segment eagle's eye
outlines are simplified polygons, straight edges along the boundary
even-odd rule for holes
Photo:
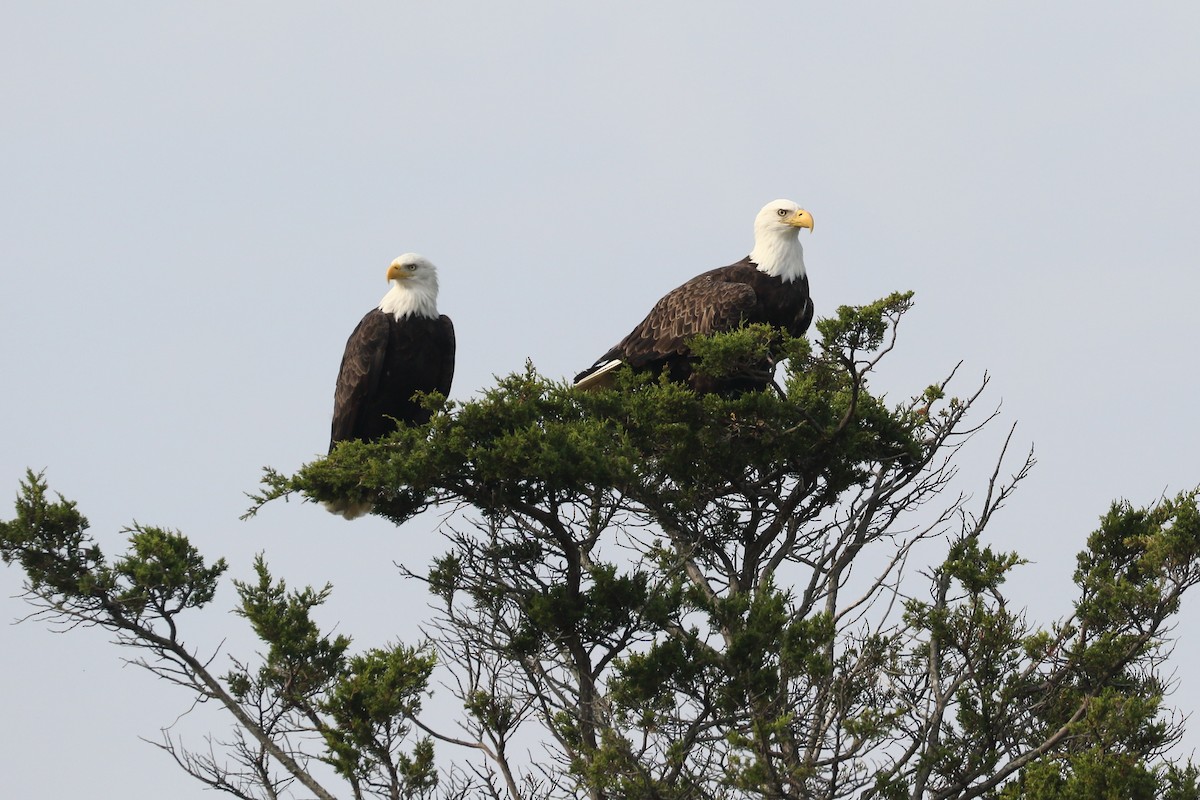
[[[405,267],[408,271],[414,271],[418,268],[416,263],[412,263],[405,265]]]
[[[788,213],[786,209],[781,208],[777,212],[777,213],[780,217],[784,217]]]

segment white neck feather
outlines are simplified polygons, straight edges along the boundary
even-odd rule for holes
[[[438,288],[435,281],[431,284],[425,281],[419,282],[413,279],[404,280],[393,280],[391,288],[383,297],[378,307],[381,311],[393,315],[396,321],[410,315],[423,317],[438,318],[436,303]]]
[[[772,276],[781,278],[784,283],[789,283],[806,274],[803,256],[803,250],[797,235],[799,230],[794,228],[782,231],[757,231],[755,245],[749,256],[760,271]]]

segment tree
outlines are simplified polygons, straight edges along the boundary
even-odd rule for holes
[[[951,493],[960,450],[995,414],[971,421],[988,379],[960,399],[946,399],[955,372],[892,408],[867,383],[892,348],[911,295],[898,294],[818,322],[819,344],[783,338],[768,328],[750,327],[696,344],[702,368],[726,375],[771,357],[788,359],[783,388],[733,397],[701,395],[652,376],[625,374],[614,389],[585,395],[528,370],[502,379],[478,400],[454,405],[432,396],[433,420],[374,444],[348,442],[289,477],[269,470],[254,508],[292,492],[311,500],[369,500],[377,512],[402,526],[431,504],[463,509],[442,524],[449,550],[430,565],[404,565],[404,575],[425,583],[439,605],[424,642],[354,653],[349,638],[322,633],[310,615],[331,588],[290,590],[258,559],[255,582],[236,583],[240,612],[267,647],[259,662],[240,661],[221,677],[180,636],[180,617],[212,601],[225,562],[207,563],[179,532],[134,527],[129,552],[110,564],[86,534],[86,521],[69,500],[50,498],[43,475],[28,475],[13,519],[0,527],[0,554],[26,571],[28,598],[49,618],[104,626],[152,672],[229,709],[235,724],[221,754],[186,752],[168,734],[161,744],[192,776],[240,798],[278,797],[297,787],[317,797],[359,797],[662,798],[938,798],[1199,797],[1195,770],[1164,758],[1182,731],[1162,713],[1166,686],[1160,670],[1182,594],[1200,580],[1200,513],[1193,491],[1143,509],[1114,503],[1078,559],[1074,613],[1043,628],[1005,601],[1004,582],[1023,560],[989,545],[984,532],[1033,466],[1032,452],[1006,471],[1011,429],[979,501]],[[430,719],[422,707],[438,669],[462,705],[459,719]]]

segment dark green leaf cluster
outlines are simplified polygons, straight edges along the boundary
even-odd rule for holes
[[[437,785],[431,741],[417,740],[410,754],[401,750],[410,733],[411,721],[419,710],[435,660],[430,653],[401,645],[349,655],[350,638],[323,634],[311,613],[326,601],[332,588],[288,590],[285,581],[274,579],[261,555],[255,561],[256,582],[234,582],[241,600],[237,613],[249,620],[259,639],[269,646],[262,663],[255,671],[241,664],[225,678],[237,701],[269,710],[270,728],[281,729],[294,713],[321,736],[326,749],[320,758],[330,764],[360,792],[367,791],[386,796],[416,797],[429,792]]]
[[[865,306],[839,306],[835,317],[817,320],[816,325],[826,349],[842,353],[846,359],[853,361],[882,347],[889,332],[899,318],[910,310],[913,304],[913,292],[895,292],[888,296]]]
[[[1200,800],[1200,774],[1192,764],[1181,766],[1169,763],[1157,768],[1151,768],[1136,754],[1107,751],[1097,746],[1065,758],[1047,758],[1037,762],[1025,770],[1019,779],[1008,786],[998,795],[1001,800]]]
[[[209,568],[199,553],[182,534],[157,528],[136,526],[129,530],[129,553],[115,562],[114,570],[122,590],[117,600],[126,608],[141,616],[149,606],[157,617],[169,618],[187,608],[204,606],[211,601],[216,591],[218,580],[227,566],[222,558]]]
[[[1088,548],[1079,555],[1075,579],[1081,590],[1074,619],[1066,631],[1073,636],[1063,651],[1065,666],[1062,690],[1065,703],[1051,706],[1047,722],[1059,725],[1076,697],[1095,694],[1105,702],[1092,704],[1083,724],[1090,729],[1089,742],[1111,747],[1103,732],[1123,731],[1125,740],[1136,731],[1141,740],[1134,745],[1141,751],[1153,752],[1168,743],[1170,732],[1165,725],[1151,723],[1166,689],[1157,674],[1145,667],[1158,661],[1165,624],[1178,609],[1182,593],[1200,581],[1200,513],[1197,509],[1197,494],[1194,490],[1142,510],[1125,503],[1115,504],[1102,519],[1100,527],[1089,539]]]
[[[51,607],[78,619],[118,629],[129,629],[158,620],[168,623],[167,635],[174,636],[172,618],[183,609],[203,607],[213,598],[219,578],[227,566],[222,558],[208,566],[195,548],[180,533],[137,525],[127,530],[131,551],[110,566],[97,543],[87,534],[88,522],[78,511],[75,503],[60,497],[51,500],[43,476],[29,471],[16,504],[16,517],[11,521],[0,521],[0,555],[6,563],[18,563],[25,572],[28,592]]]
[[[332,690],[319,706],[330,715],[332,723],[324,732],[329,754],[327,759],[343,775],[356,781],[367,781],[379,766],[395,761],[397,784],[405,798],[433,790],[437,783],[432,742],[426,738],[417,742],[411,755],[395,750],[408,733],[409,721],[418,714],[434,662],[432,654],[403,646],[389,649],[374,649],[350,659]]]
[[[426,427],[400,429],[387,439],[376,443],[349,442],[340,445],[329,458],[313,462],[290,480],[269,473],[267,493],[260,500],[297,490],[316,500],[348,498],[373,501],[375,511],[399,523],[421,510],[428,501],[463,497],[486,514],[500,513],[511,505],[536,503],[546,496],[569,496],[596,486],[620,486],[632,471],[632,452],[623,451],[620,434],[603,420],[589,417],[567,388],[539,378],[530,366],[525,373],[507,376],[477,401],[451,409],[454,413],[437,414]]]
[[[758,385],[769,384],[773,377],[775,365],[785,358],[807,352],[810,348],[805,339],[792,339],[779,329],[762,323],[742,327],[721,335],[698,337],[690,342],[691,354],[696,361],[695,370],[700,375],[724,379],[722,383],[733,388],[735,393],[739,384]],[[768,366],[769,372],[764,372],[764,365]]]
[[[1116,503],[1102,520],[1101,527],[1090,537],[1087,550],[1079,555],[1075,579],[1084,592],[1076,608],[1081,625],[1112,625],[1133,629],[1138,628],[1138,617],[1146,608],[1153,608],[1160,617],[1177,611],[1180,593],[1200,580],[1200,570],[1195,559],[1200,547],[1200,514],[1196,504],[1197,492],[1187,492],[1149,509],[1135,509],[1127,503]]]
[[[1020,767],[999,798],[1195,797],[1194,770],[1159,761],[1180,733],[1161,716],[1166,687],[1158,672],[1164,629],[1184,590],[1196,584],[1200,547],[1196,492],[1188,492],[1143,510],[1124,503],[1113,505],[1079,557],[1076,579],[1081,591],[1074,617],[1050,630],[1030,629],[1023,619],[1007,609],[1000,588],[1009,572],[1022,562],[1015,554],[995,554],[970,533],[955,541],[935,576],[933,601],[907,603],[906,618],[920,634],[912,658],[953,689],[938,700],[954,713],[938,716],[937,746],[929,748],[916,775],[929,784],[966,790],[973,775],[998,775],[992,783]],[[915,783],[885,774],[878,788],[880,796],[908,796]]]
[[[331,639],[321,633],[310,612],[326,600],[331,590],[328,585],[318,592],[308,587],[300,591],[289,592],[284,581],[274,581],[261,555],[254,561],[257,583],[234,582],[241,599],[237,613],[247,619],[260,639],[269,646],[259,677],[261,683],[269,687],[289,706],[305,707],[316,697],[323,694],[343,670],[350,639],[340,635]]]
[[[236,756],[251,768],[252,781],[270,786],[272,794],[290,781],[299,780],[321,797],[329,797],[302,766],[305,756],[287,741],[299,731],[311,731],[326,744],[320,758],[335,766],[355,787],[355,796],[424,797],[438,784],[430,740],[416,741],[410,753],[402,752],[412,716],[418,712],[434,660],[432,654],[400,646],[348,656],[349,638],[322,635],[310,613],[326,599],[331,589],[289,591],[283,581],[274,581],[261,557],[255,560],[256,582],[234,582],[242,599],[238,610],[269,649],[256,670],[239,663],[225,678],[226,690],[178,637],[177,618],[183,610],[208,605],[226,568],[222,559],[209,566],[182,534],[144,525],[128,528],[128,551],[110,565],[87,533],[88,523],[70,500],[51,499],[42,475],[29,473],[22,487],[15,520],[0,522],[0,554],[7,563],[18,563],[26,572],[28,597],[47,616],[72,624],[98,625],[116,631],[120,643],[149,653],[153,659],[135,662],[171,681],[192,688],[204,699],[221,701],[259,745],[238,747]],[[164,746],[192,773],[210,785],[242,792],[228,770],[212,759],[176,752],[170,738]],[[291,777],[272,779],[264,761],[266,754],[284,767]]]

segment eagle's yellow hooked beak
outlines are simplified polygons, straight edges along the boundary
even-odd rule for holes
[[[407,279],[410,274],[403,266],[396,262],[393,262],[389,267],[386,274],[386,280],[390,282],[395,279]]]
[[[802,228],[808,228],[811,232],[814,228],[814,220],[810,213],[803,209],[798,209],[793,215],[786,220],[787,224],[793,227]]]

